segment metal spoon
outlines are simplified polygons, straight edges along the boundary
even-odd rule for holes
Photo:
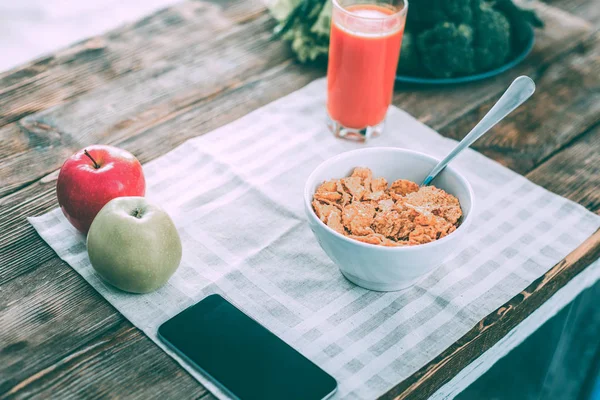
[[[535,92],[535,85],[532,79],[526,76],[520,76],[514,80],[499,100],[472,130],[458,144],[445,158],[436,165],[423,182],[421,186],[426,186],[461,152],[466,148],[470,146],[484,134],[529,98]]]

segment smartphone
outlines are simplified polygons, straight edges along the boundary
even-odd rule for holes
[[[219,295],[210,295],[177,315],[160,326],[158,330],[158,337],[189,363],[210,379],[232,397],[242,400],[293,400],[319,400],[328,398],[333,395],[337,388],[335,379],[257,322],[238,309]]]

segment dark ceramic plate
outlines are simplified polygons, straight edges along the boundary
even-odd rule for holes
[[[495,69],[478,74],[449,78],[435,78],[419,77],[403,75],[396,75],[396,82],[429,85],[444,85],[457,84],[478,81],[498,75],[514,67],[523,61],[533,48],[535,37],[533,29],[531,29],[529,37],[521,43],[521,50],[515,54],[512,59],[505,64]]]

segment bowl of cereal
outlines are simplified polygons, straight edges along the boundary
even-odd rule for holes
[[[473,201],[473,191],[467,180],[452,167],[448,167],[428,186],[418,187],[439,160],[425,154],[400,148],[365,148],[340,154],[325,161],[314,170],[307,180],[304,192],[305,209],[309,225],[320,245],[348,280],[367,289],[381,291],[393,291],[410,287],[449,258],[463,241],[472,217]]]

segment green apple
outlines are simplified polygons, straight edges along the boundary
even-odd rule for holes
[[[180,237],[172,220],[166,212],[143,197],[118,197],[108,202],[95,217],[90,227],[87,238],[87,246],[90,262],[99,275],[107,282],[122,290],[135,293],[145,293],[153,291],[166,283],[178,267],[182,256],[182,247]]]

